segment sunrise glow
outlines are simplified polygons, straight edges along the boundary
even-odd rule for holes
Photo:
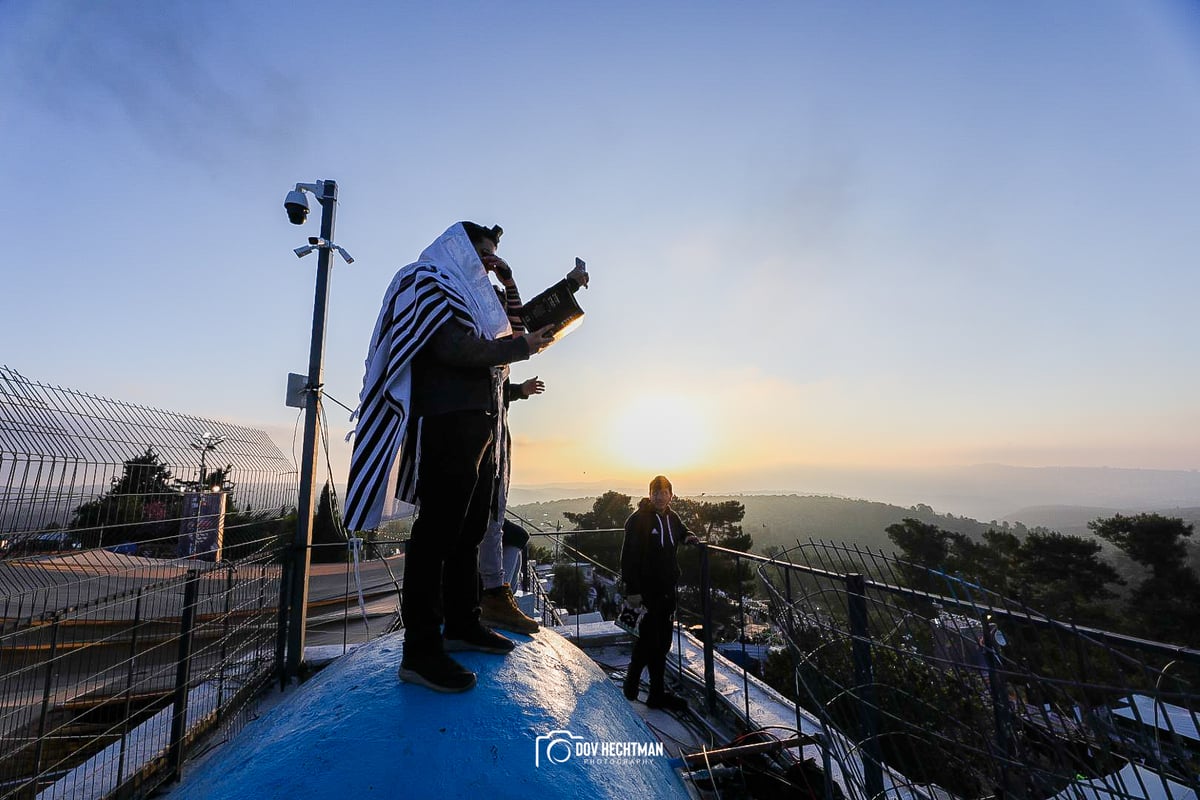
[[[619,409],[612,422],[610,441],[614,460],[621,465],[641,471],[660,471],[697,467],[709,452],[711,444],[710,426],[697,404],[684,397],[665,394],[644,394],[632,398]]]

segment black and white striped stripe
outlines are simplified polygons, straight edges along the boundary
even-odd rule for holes
[[[395,498],[408,503],[415,502],[416,464],[419,449],[419,436],[409,436],[407,414],[410,402],[412,359],[440,326],[452,318],[473,329],[477,328],[470,315],[467,304],[452,284],[452,280],[435,266],[418,263],[402,272],[390,291],[373,339],[358,415],[344,513],[347,530],[366,530],[378,527],[384,512],[391,478],[395,469]]]

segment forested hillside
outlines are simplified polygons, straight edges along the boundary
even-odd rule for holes
[[[888,526],[910,517],[974,538],[980,538],[989,527],[1009,530],[1019,535],[1025,532],[1024,525],[1007,522],[981,522],[967,518],[939,514],[925,504],[908,508],[872,501],[825,496],[793,495],[747,495],[705,495],[697,499],[713,502],[736,500],[744,505],[746,512],[742,524],[743,530],[754,537],[754,552],[761,552],[768,546],[787,547],[809,539],[854,543],[860,546],[892,552],[894,548],[884,532]],[[515,506],[511,509],[542,529],[553,529],[557,523],[566,531],[574,528],[563,516],[564,512],[581,513],[590,509],[595,498],[588,497]]]

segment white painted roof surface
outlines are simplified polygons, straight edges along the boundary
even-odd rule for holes
[[[1130,763],[1118,772],[1101,778],[1074,782],[1050,800],[1197,800],[1196,793],[1187,787],[1142,767]]]
[[[1192,715],[1187,709],[1180,706],[1162,702],[1155,703],[1154,698],[1141,694],[1133,694],[1130,699],[1136,710],[1128,705],[1113,710],[1113,714],[1151,726],[1156,726],[1163,731],[1170,731],[1177,735],[1196,741],[1200,741],[1200,732]]]

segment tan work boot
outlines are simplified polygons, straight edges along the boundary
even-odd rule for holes
[[[507,584],[483,591],[480,604],[481,611],[480,622],[514,632],[530,634],[539,630],[538,622],[524,614],[517,605],[511,590]]]

